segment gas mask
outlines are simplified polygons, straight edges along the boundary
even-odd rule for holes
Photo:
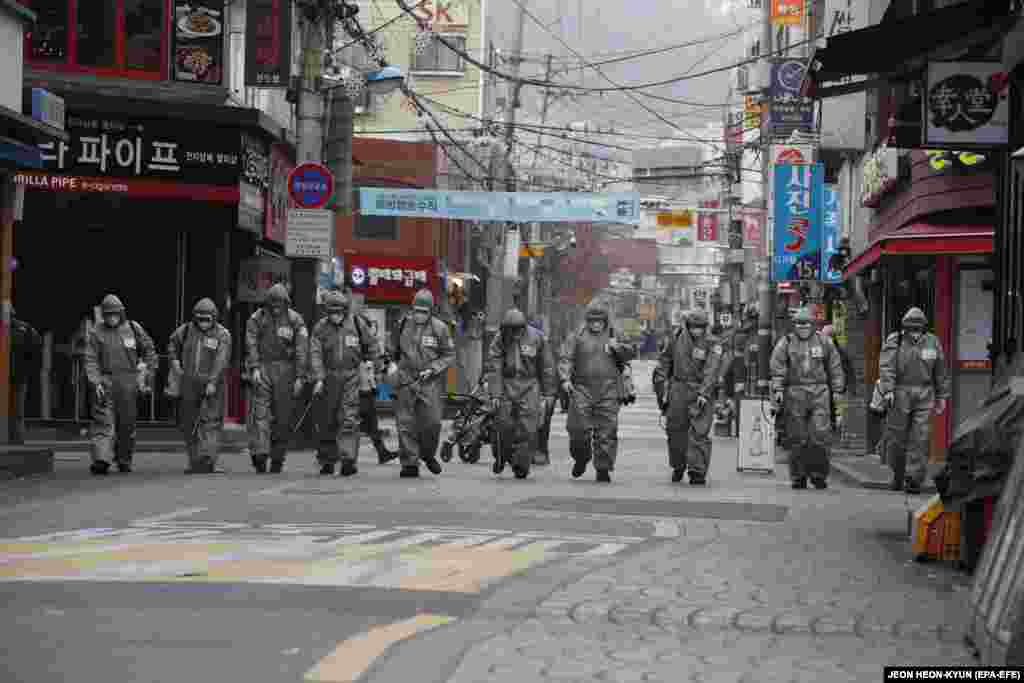
[[[696,340],[700,340],[705,336],[706,332],[706,328],[697,326],[698,327],[689,327],[687,328],[692,339]]]
[[[336,326],[340,326],[344,319],[345,313],[341,311],[330,311],[327,316],[330,323]]]
[[[197,327],[201,330],[205,332],[210,330],[213,326],[213,321],[212,317],[204,317],[197,317],[195,320]]]
[[[919,342],[923,335],[923,330],[916,328],[909,328],[905,331],[908,337],[915,345]]]
[[[414,323],[421,326],[426,324],[430,317],[430,313],[426,311],[420,310],[414,310],[412,316]]]
[[[283,304],[276,302],[270,305],[270,312],[274,317],[279,318],[283,316],[285,312],[285,308]]]
[[[813,331],[813,327],[812,323],[795,323],[794,328],[797,336],[802,340],[808,340],[812,335]]]
[[[605,325],[604,321],[600,319],[589,319],[587,322],[588,329],[591,333],[598,334],[604,331]]]
[[[117,313],[104,313],[103,316],[103,321],[106,326],[110,328],[115,328],[119,326],[121,322],[121,314]]]

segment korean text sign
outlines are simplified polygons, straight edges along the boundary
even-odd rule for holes
[[[183,127],[180,123],[170,120],[139,120],[122,118],[116,115],[85,115],[71,114],[66,118],[70,142],[57,141],[40,144],[46,170],[73,175],[124,178],[157,178],[197,184],[236,186],[239,181],[241,165],[240,136],[238,129],[220,129],[208,126]]]
[[[814,105],[812,100],[801,96],[800,90],[806,67],[802,61],[789,59],[772,61],[771,67],[770,98],[770,121],[773,126],[796,128],[808,131],[812,129],[814,122]]]
[[[370,299],[377,299],[406,302],[411,302],[415,292],[421,289],[434,289],[436,271],[432,259],[407,259],[386,257],[354,256],[345,264],[349,281],[354,292],[365,294]]]
[[[275,87],[286,88],[290,86],[292,52],[291,48],[292,28],[292,2],[288,0],[249,0],[246,14],[245,86],[250,87],[270,88]]]
[[[774,166],[774,242],[772,258],[772,280],[777,281],[819,280],[821,272],[822,228],[824,193],[824,166],[820,164],[780,164]]]
[[[842,269],[833,270],[830,266],[838,252],[839,242],[841,237],[843,220],[840,193],[836,185],[824,185],[822,221],[823,230],[822,234],[821,281],[835,283],[842,281]]]

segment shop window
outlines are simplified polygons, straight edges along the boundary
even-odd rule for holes
[[[33,62],[49,62],[62,63],[67,61],[67,52],[69,8],[67,0],[35,0],[31,4],[32,9],[37,15],[37,22],[30,32],[26,32],[27,53],[26,58]]]
[[[125,20],[125,68],[147,71],[159,71],[161,64],[161,51],[163,30],[163,0],[125,0],[124,10]]]
[[[464,69],[462,58],[438,40],[433,40],[427,48],[419,55],[414,54],[412,60],[412,72],[463,74]],[[465,52],[466,44],[466,36],[452,35],[444,35],[444,40],[459,49]]]
[[[370,216],[359,214],[356,218],[353,233],[354,239],[393,240],[398,240],[398,218],[393,216]]]
[[[169,38],[166,16],[168,0],[26,0],[25,4],[38,14],[39,19],[35,27],[25,36],[25,59],[28,66],[44,69],[152,80],[161,79]]]

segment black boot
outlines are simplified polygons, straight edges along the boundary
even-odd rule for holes
[[[440,475],[442,471],[442,465],[432,453],[431,455],[421,458],[430,472],[435,475]]]
[[[823,477],[816,477],[812,478],[812,482],[815,488],[821,490],[828,488],[827,480]]]
[[[686,467],[679,467],[673,469],[671,480],[674,483],[678,483],[682,481],[685,475],[686,471]]]
[[[807,479],[802,477],[799,478],[794,478],[792,481],[792,489],[807,489]]]
[[[378,456],[378,464],[385,464],[398,457],[398,452],[389,451],[379,435],[372,439],[372,442]]]
[[[584,460],[576,460],[571,473],[573,478],[578,478],[582,476],[586,471],[588,462]]]
[[[611,483],[610,471],[606,469],[598,469],[596,473],[596,481],[603,483]]]
[[[130,473],[132,470],[132,461],[129,457],[128,459],[121,459],[117,460],[117,467],[119,472],[124,473]]]
[[[921,484],[916,482],[909,478],[906,479],[904,490],[908,494],[913,495],[922,494],[922,489]]]
[[[267,471],[267,455],[251,455],[251,462],[254,468],[257,473],[265,474]]]
[[[269,470],[271,474],[279,474],[283,471],[284,459],[279,457],[277,458],[273,458],[271,461]]]
[[[90,472],[94,475],[100,476],[108,474],[110,466],[109,462],[101,460],[96,460],[90,466]]]
[[[706,475],[697,473],[691,470],[689,473],[689,480],[690,484],[695,486],[706,485]]]
[[[418,478],[420,475],[418,466],[414,465],[410,466],[403,466],[400,472],[400,478]]]
[[[356,464],[351,461],[343,461],[341,465],[340,473],[342,477],[348,477],[356,474],[358,470]]]
[[[320,475],[325,476],[333,476],[335,472],[335,467],[334,463],[321,463]]]

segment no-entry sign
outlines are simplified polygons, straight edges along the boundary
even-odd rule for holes
[[[306,162],[295,167],[288,176],[288,189],[290,197],[299,207],[307,209],[319,209],[325,206],[334,192],[334,179],[332,173],[324,165],[314,162]]]

